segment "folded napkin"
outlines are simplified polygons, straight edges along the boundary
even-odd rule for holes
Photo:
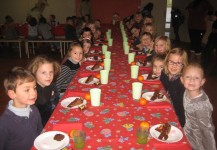
[[[88,77],[89,75],[93,75],[94,77],[98,74],[100,73],[98,72],[82,72],[84,73],[80,73],[79,76],[80,77]]]
[[[66,94],[66,98],[69,97],[83,97],[83,99],[86,93],[84,92],[78,92],[72,91],[68,91]]]
[[[141,58],[145,60],[146,56],[144,55],[137,55],[136,54],[135,59],[141,59]]]
[[[154,144],[154,146],[155,150],[191,150],[190,146],[188,145],[190,144],[178,143],[158,143]]]
[[[172,107],[170,103],[166,102],[151,102],[147,104],[146,107],[150,109],[159,108],[171,108]]]
[[[53,131],[59,131],[63,132],[67,134],[69,134],[71,130],[82,130],[82,123],[61,123],[53,125]]]
[[[162,84],[160,80],[145,80],[141,81],[142,83],[147,84],[157,85],[161,85]]]
[[[151,67],[141,66],[140,65],[139,70],[144,70],[149,72],[153,69]]]

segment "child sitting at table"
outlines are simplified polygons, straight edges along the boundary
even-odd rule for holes
[[[38,28],[37,21],[35,17],[31,17],[28,23],[28,39],[32,40],[36,40],[38,37]]]
[[[147,23],[153,24],[154,20],[153,22],[153,16],[152,15],[148,15],[144,17],[143,21],[143,25],[149,24]]]
[[[160,80],[164,86],[165,90],[167,91],[168,95],[171,99],[173,105],[177,116],[182,127],[184,127],[185,121],[185,117],[183,103],[184,87],[182,83],[181,82],[180,77],[182,73],[183,69],[187,64],[188,60],[186,51],[180,48],[175,48],[171,50],[170,50],[167,55],[165,59],[165,65],[164,69],[161,73]]]
[[[90,28],[86,27],[84,27],[81,31],[79,41],[82,41],[83,39],[87,39],[91,40],[92,44],[93,42],[93,38],[92,33]]]
[[[156,30],[155,26],[151,23],[145,23],[147,24],[143,25],[142,30],[142,32],[147,32],[151,33],[154,39],[155,39],[157,34],[156,35]]]
[[[202,86],[204,85],[205,81],[203,68],[198,64],[189,64],[188,66],[184,68],[183,73],[181,77],[181,80],[185,88],[184,98],[183,99],[184,103],[183,103],[185,111],[186,123],[184,127],[184,132],[190,144],[193,149],[208,150],[216,150],[216,146],[214,134],[215,130],[215,128],[212,121],[212,115],[213,107],[209,100],[209,99],[205,92],[203,91]]]
[[[56,85],[58,90],[60,93],[60,95],[63,95],[68,86],[72,79],[75,74],[79,68],[80,66],[80,64],[83,58],[83,50],[80,44],[78,43],[74,43],[72,44],[71,44],[69,49],[68,52],[68,58],[62,65],[61,73],[57,79]]]
[[[153,47],[154,43],[153,40],[153,36],[148,32],[144,32],[141,37],[140,39],[141,43],[138,45],[136,46],[141,50],[142,50],[143,53],[147,55],[151,55],[153,52]]]
[[[55,19],[56,19],[56,16],[54,14],[50,14],[52,15],[49,15],[49,20],[48,24],[53,27],[57,25],[57,23]]]
[[[76,33],[76,28],[74,26],[73,18],[71,17],[67,17],[66,20],[66,25],[64,26],[64,30],[65,38],[69,40],[75,41],[79,41],[78,40]]]
[[[162,76],[161,75],[161,72],[163,69],[165,65],[165,55],[155,55],[154,57],[153,55],[152,62],[152,73],[158,77]]]
[[[84,39],[81,41],[81,45],[83,49],[84,53],[84,55],[88,54],[91,47],[91,43],[92,44],[90,40],[88,39]]]
[[[8,105],[0,117],[0,134],[1,132],[0,141],[0,149],[3,150],[29,150],[32,146],[35,139],[40,133],[42,130],[41,118],[38,110],[36,106],[34,106],[35,102],[37,98],[36,83],[34,75],[30,72],[21,67],[13,67],[7,74],[4,80],[4,87],[7,94],[11,99],[8,103]]]
[[[164,54],[164,55],[168,53],[171,48],[171,43],[170,39],[166,36],[159,36],[155,39],[154,46],[154,50],[156,54]]]
[[[134,39],[132,45],[133,43],[134,48],[135,47],[140,44],[140,40],[141,30],[139,27],[135,26],[133,26],[131,30],[131,32],[133,39]]]
[[[54,82],[53,81],[56,76],[60,73],[60,67],[59,63],[44,55],[39,55],[32,60],[28,66],[28,70],[30,70],[35,76],[37,84],[36,88],[37,90],[38,96],[36,101],[36,105],[38,108],[41,115],[42,121],[43,126],[45,126],[53,111],[59,101],[59,92],[58,92]]]

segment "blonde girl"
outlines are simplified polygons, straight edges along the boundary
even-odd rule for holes
[[[180,77],[183,71],[183,68],[187,65],[188,61],[187,55],[186,51],[180,48],[175,48],[171,50],[170,50],[167,55],[165,59],[165,65],[164,69],[161,73],[160,79],[166,90],[170,98],[175,110],[177,116],[182,127],[184,127],[185,123],[185,117],[183,103],[183,97],[185,89],[182,83],[181,82]]]
[[[166,36],[158,36],[155,40],[154,45],[154,49],[156,54],[167,54],[171,48],[171,43],[170,39]]]
[[[56,84],[57,88],[60,93],[61,97],[63,95],[65,91],[72,79],[75,74],[80,67],[81,60],[83,59],[83,49],[79,43],[72,43],[69,48],[68,53],[66,57],[67,59],[62,63],[61,70],[62,70],[58,78],[57,77],[57,82]]]
[[[59,63],[58,63],[52,59],[44,55],[40,55],[36,57],[29,63],[28,68],[28,70],[32,72],[35,76],[37,84],[36,89],[37,89],[38,97],[37,95],[36,105],[38,108],[41,115],[42,120],[42,124],[45,125],[51,115],[53,110],[57,104],[59,100],[59,92],[58,92],[54,82],[54,78],[60,73],[60,67]]]

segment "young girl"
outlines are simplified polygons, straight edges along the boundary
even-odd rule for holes
[[[212,115],[213,107],[209,100],[208,96],[206,94],[203,90],[202,87],[205,82],[204,73],[202,67],[198,64],[189,64],[184,70],[182,75],[181,80],[183,84],[186,89],[184,95],[183,102],[184,100],[184,106],[186,119],[186,123],[184,127],[184,130],[185,134],[193,149],[210,150],[216,150],[216,146],[214,134],[215,131],[214,126],[212,120]]]
[[[184,126],[185,122],[185,117],[183,103],[184,86],[182,84],[180,80],[180,77],[182,73],[183,69],[187,64],[188,60],[186,51],[180,48],[175,48],[171,50],[170,50],[167,55],[165,59],[165,65],[164,69],[161,73],[160,79],[164,87],[168,94],[171,99],[173,105],[177,116],[182,127]]]
[[[155,55],[152,59],[152,73],[158,77],[162,76],[161,75],[161,71],[163,70],[165,64],[164,60],[165,62],[165,55]]]
[[[155,40],[154,45],[154,49],[156,54],[167,54],[171,48],[171,44],[170,39],[166,36],[158,36]]]
[[[81,45],[83,49],[84,53],[84,55],[89,53],[90,47],[91,49],[91,44],[92,44],[90,40],[88,39],[84,39],[81,41]]]
[[[60,93],[60,95],[64,95],[63,94],[67,88],[73,77],[80,66],[80,63],[83,58],[83,50],[80,44],[78,43],[74,43],[72,44],[71,44],[69,49],[68,52],[68,58],[62,65],[62,69],[61,73],[57,79],[56,85],[58,90]]]
[[[44,126],[50,117],[52,113],[53,110],[57,104],[59,100],[59,94],[55,85],[53,81],[55,76],[56,77],[59,74],[60,70],[60,65],[55,61],[48,57],[44,55],[39,55],[32,60],[28,66],[28,70],[30,70],[35,76],[37,83],[37,87],[36,87],[38,95],[36,102],[36,105],[38,108],[42,118],[42,122],[43,126]]]

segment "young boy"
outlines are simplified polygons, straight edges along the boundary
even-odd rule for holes
[[[163,55],[155,55],[154,57],[153,55],[152,62],[152,70],[153,74],[157,76],[158,77],[160,77],[161,73],[161,72],[163,69],[165,65],[165,57],[167,56]]]
[[[184,127],[184,131],[187,138],[193,149],[208,150],[216,150],[216,145],[214,135],[214,126],[212,120],[212,115],[213,107],[209,100],[208,96],[206,94],[202,89],[202,87],[205,82],[204,73],[202,67],[198,64],[189,64],[185,69],[184,67],[183,73],[180,79],[186,89],[184,94],[183,103],[185,111],[186,122]]]
[[[66,20],[66,25],[64,27],[65,38],[69,40],[78,41],[77,35],[76,32],[76,28],[74,26],[73,18],[71,17],[67,17]]]
[[[33,145],[35,138],[39,135],[42,130],[42,126],[41,119],[38,109],[34,106],[37,96],[36,86],[36,82],[34,76],[28,71],[21,67],[13,67],[8,73],[4,81],[4,86],[8,96],[11,98],[4,112],[0,117],[0,134],[1,132],[0,141],[0,149],[3,150],[30,150]]]

